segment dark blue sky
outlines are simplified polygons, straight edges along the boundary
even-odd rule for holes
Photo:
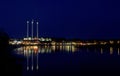
[[[120,2],[118,2],[114,0],[0,0],[0,28],[3,28],[10,36],[11,37],[17,37],[17,38],[26,36],[26,20],[37,19],[39,19],[40,24],[39,28],[40,36],[49,37],[59,37],[72,38],[91,39],[100,38],[98,39],[116,38],[120,38],[120,3],[119,5]]]

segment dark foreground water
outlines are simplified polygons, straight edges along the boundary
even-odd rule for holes
[[[93,76],[104,75],[102,76],[108,75],[106,76],[111,75],[115,76],[119,74],[120,76],[120,52],[119,47],[97,47],[99,48],[93,47],[77,48],[73,46],[51,46],[53,47],[47,46],[42,47],[38,46],[25,46],[21,47],[14,49],[14,52],[16,57],[20,57],[24,58],[24,60],[23,62],[19,62],[21,63],[23,67],[23,72],[22,70],[23,76],[87,76],[85,75],[89,76],[90,74],[90,76],[95,75]]]

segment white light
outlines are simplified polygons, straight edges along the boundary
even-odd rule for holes
[[[31,23],[33,24],[34,23],[33,19]]]
[[[29,66],[27,66],[27,70],[29,70]]]
[[[36,22],[38,26],[39,23],[40,22]]]
[[[29,21],[26,22],[29,23]]]
[[[38,70],[39,69],[38,64],[36,68]]]
[[[31,68],[33,71],[33,66]]]

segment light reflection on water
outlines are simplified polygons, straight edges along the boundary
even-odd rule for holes
[[[16,54],[21,55],[25,57],[26,57],[26,63],[27,61],[26,68],[28,70],[34,70],[34,69],[38,70],[39,68],[39,62],[38,64],[39,60],[39,54],[52,53],[53,52],[60,51],[73,52],[77,51],[77,48],[73,46],[41,46],[43,47],[39,46],[25,46],[17,48],[14,50]]]
[[[32,51],[36,56],[37,52],[40,53],[50,53],[58,51],[56,50],[63,51],[63,50],[69,52],[73,52],[77,51],[77,48],[73,46],[42,46],[44,47],[38,46],[25,46],[17,48],[13,51],[16,51],[17,54],[19,54],[23,55],[24,53],[24,56],[29,56],[32,54]],[[29,54],[30,55],[28,55],[28,54]]]
[[[83,50],[83,48],[76,48],[75,46],[23,46],[18,48],[17,48],[14,50],[16,54],[21,55],[25,57],[26,57],[26,70],[35,70],[33,69],[39,70],[39,55],[42,54],[54,53],[58,51],[60,51],[58,52],[62,51],[70,53],[69,52],[71,53],[76,52],[83,51],[87,53],[90,53],[91,51],[91,49],[89,48],[84,48],[86,50]],[[106,48],[105,48],[99,47],[101,48],[92,48],[92,52],[99,53],[101,55],[106,54],[107,51],[107,54],[112,55],[115,53],[115,54],[120,55],[120,49],[118,48],[108,47],[106,51]]]

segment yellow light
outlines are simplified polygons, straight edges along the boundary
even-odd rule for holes
[[[101,54],[103,54],[103,49],[101,47]]]
[[[33,49],[38,49],[38,46],[33,46]]]
[[[110,44],[113,44],[114,42],[115,41],[110,41]]]
[[[118,45],[120,42],[120,41],[117,41]]]
[[[110,47],[110,54],[113,54],[113,49],[114,48]]]

